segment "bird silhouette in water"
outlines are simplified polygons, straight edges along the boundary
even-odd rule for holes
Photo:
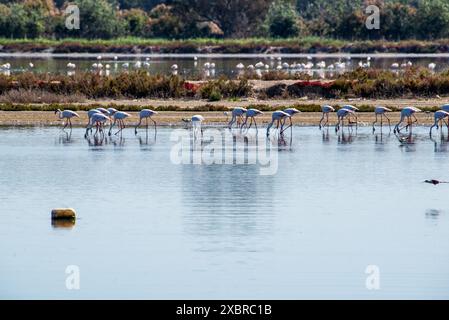
[[[436,180],[434,179],[429,179],[431,180],[426,180],[423,182],[431,184],[436,185],[444,183],[449,183],[449,182]]]

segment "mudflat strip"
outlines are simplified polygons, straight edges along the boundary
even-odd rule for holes
[[[0,126],[53,126],[62,125],[62,121],[58,119],[54,112],[40,111],[0,111]],[[180,111],[169,111],[165,112],[161,112],[157,115],[154,118],[160,126],[175,126],[184,125],[182,118],[189,118],[195,114],[202,114],[205,118],[205,126],[209,123],[225,125],[229,120],[223,112],[202,112]],[[296,115],[292,118],[294,125],[318,125],[321,118],[322,114],[318,112],[305,112]],[[359,112],[358,116],[361,125],[371,125],[375,118],[374,113],[370,112]],[[79,111],[80,118],[72,118],[73,125],[79,127],[86,126],[88,120],[87,116],[87,112]],[[425,112],[416,114],[420,124],[429,124],[433,123],[433,115]],[[263,126],[271,121],[271,111],[256,117],[258,125]],[[125,124],[132,126],[138,122],[139,117],[137,112],[129,112],[132,116],[125,120]],[[400,119],[400,112],[392,112],[388,114],[391,121],[392,126]],[[336,114],[334,113],[329,116],[331,125],[336,124]],[[388,125],[385,121],[383,125]]]

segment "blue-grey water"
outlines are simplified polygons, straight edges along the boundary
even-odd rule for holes
[[[197,62],[193,59],[195,55],[191,54],[157,54],[153,55],[137,54],[120,55],[112,54],[101,54],[101,60],[96,59],[99,54],[41,54],[37,53],[19,54],[2,53],[0,57],[0,73],[9,74],[15,74],[28,71],[39,73],[67,73],[91,71],[99,71],[92,66],[99,63],[103,64],[102,73],[114,74],[125,71],[140,69],[155,74],[170,74],[175,63],[178,67],[177,74],[190,78],[214,78],[222,76],[233,78],[237,77],[240,73],[236,66],[241,62],[246,68],[250,65],[255,66],[259,61],[266,65],[269,69],[261,68],[260,73],[276,70],[278,66],[284,63],[292,64],[313,63],[313,67],[309,69],[293,68],[281,69],[285,72],[292,74],[300,72],[307,73],[311,76],[324,78],[333,76],[337,73],[353,70],[358,67],[360,62],[367,63],[370,57],[370,67],[396,71],[400,72],[405,68],[400,65],[410,63],[415,66],[428,67],[430,63],[435,63],[435,71],[443,71],[449,69],[449,54],[443,54],[318,54],[314,55],[298,54],[271,55],[261,54],[233,54],[197,55]],[[215,68],[204,68],[205,63],[215,63]],[[323,68],[316,65],[323,60],[327,65]],[[2,64],[10,63],[10,69],[2,69]],[[68,63],[75,63],[75,68],[70,70],[67,66]],[[339,61],[345,64],[344,68],[337,68]],[[276,61],[278,57],[282,57],[282,61]],[[391,67],[397,63],[400,67]],[[106,72],[106,65],[110,66]],[[117,55],[117,60],[113,59]]]
[[[291,136],[278,154],[278,170],[274,175],[260,176],[260,164],[222,165],[174,164],[169,158],[174,142],[170,141],[171,128],[159,128],[155,139],[151,130],[147,140],[143,131],[136,137],[131,129],[125,129],[122,139],[115,137],[106,141],[84,140],[82,129],[74,129],[70,138],[56,128],[0,128],[0,298],[51,298],[74,299],[84,298],[203,299],[227,298],[240,299],[357,298],[364,299],[397,298],[414,299],[449,298],[449,184],[434,186],[422,182],[432,178],[449,181],[449,157],[447,137],[430,140],[426,128],[415,128],[410,143],[402,143],[393,135],[373,135],[370,128],[360,128],[356,134],[336,135],[332,128],[327,135],[313,127],[295,127]],[[52,225],[49,212],[56,207],[74,207],[79,217],[74,226]],[[78,266],[80,278],[80,290],[68,290],[66,286],[66,266]],[[366,286],[370,266],[374,266],[378,285],[371,291]]]

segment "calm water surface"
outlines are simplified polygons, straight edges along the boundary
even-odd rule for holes
[[[232,78],[239,76],[239,72],[236,68],[237,64],[242,63],[246,66],[260,62],[268,65],[271,71],[275,70],[278,65],[284,63],[292,64],[309,63],[308,56],[304,54],[288,55],[282,55],[282,61],[271,60],[269,55],[242,54],[238,55],[227,54],[223,55],[198,55],[198,60],[194,62],[193,55],[118,55],[118,59],[114,61],[114,54],[102,54],[102,60],[97,60],[97,54],[0,54],[0,65],[11,63],[11,70],[0,69],[0,73],[13,74],[28,71],[40,73],[61,73],[87,71],[94,71],[92,64],[101,63],[105,68],[106,64],[110,65],[109,73],[112,74],[136,69],[136,61],[141,63],[140,69],[146,70],[151,73],[170,74],[172,65],[177,63],[178,67],[177,73],[188,78],[213,78],[225,75]],[[374,54],[370,55],[362,54],[355,55],[319,54],[310,56],[313,59],[309,61],[316,65],[310,70],[283,70],[290,73],[301,72],[308,72],[311,76],[325,78],[340,72],[350,71],[358,67],[359,62],[366,63],[368,56],[372,58],[370,62],[372,67],[384,69],[392,69],[392,63],[404,64],[410,61],[416,66],[428,67],[429,63],[436,63],[435,71],[441,71],[449,69],[449,54],[423,54],[419,55],[411,54]],[[337,62],[346,62],[345,69],[337,69],[335,65]],[[326,64],[326,69],[319,69],[316,64],[324,60]],[[208,62],[216,65],[214,69],[205,69],[204,64]],[[68,62],[76,64],[76,69],[70,69],[66,67]],[[328,69],[329,64],[334,66],[333,70]],[[28,65],[33,62],[33,69]],[[130,64],[126,69],[124,63]],[[143,65],[146,61],[150,65]],[[264,67],[261,72],[265,72]],[[350,56],[351,60],[346,59]]]
[[[293,129],[291,145],[278,153],[278,172],[271,176],[260,176],[259,165],[175,165],[170,160],[170,129],[158,129],[156,142],[151,133],[148,141],[142,133],[137,137],[128,128],[121,139],[115,137],[100,145],[84,140],[82,129],[74,129],[70,140],[56,128],[0,129],[0,298],[176,298],[183,299],[206,298],[359,298],[363,299],[392,298],[449,298],[449,185],[432,186],[421,182],[430,178],[449,180],[449,152],[445,141],[429,139],[425,128],[416,128],[413,144],[402,145],[394,135],[372,135],[369,128],[361,128],[356,136],[337,136],[331,129],[326,136],[316,128],[302,127]],[[56,207],[74,207],[79,217],[73,227],[52,226],[49,212]],[[81,290],[66,290],[67,265],[80,266]],[[365,285],[367,265],[377,265],[380,271],[380,290],[368,290]]]

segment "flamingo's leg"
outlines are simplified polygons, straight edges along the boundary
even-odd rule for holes
[[[322,121],[323,121],[325,117],[325,113],[323,112],[322,116],[319,123],[319,128],[320,130],[323,126],[322,125]]]
[[[137,130],[140,126],[142,121],[142,117],[141,119],[140,117],[139,122],[136,126],[135,129],[135,134],[137,134]]]

